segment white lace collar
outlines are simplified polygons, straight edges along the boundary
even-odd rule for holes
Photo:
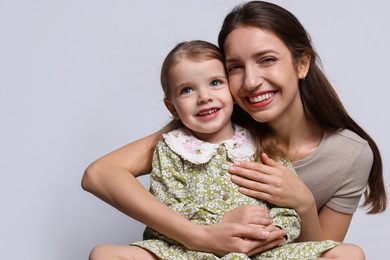
[[[254,154],[256,150],[251,134],[248,131],[237,125],[234,125],[235,133],[233,137],[218,144],[209,143],[198,139],[186,128],[180,128],[163,135],[164,140],[170,148],[184,159],[196,164],[200,164],[208,162],[217,152],[218,147],[222,144],[224,144],[227,150],[228,157],[233,161],[240,160],[249,160]]]

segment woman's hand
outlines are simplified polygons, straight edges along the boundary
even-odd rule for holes
[[[243,251],[242,252],[250,256],[277,246],[285,241],[284,236],[286,235],[286,231],[280,229],[272,225],[272,218],[269,216],[268,211],[265,207],[258,205],[244,205],[233,209],[225,213],[221,223],[223,230],[220,232],[227,232],[222,236],[225,238],[218,238],[218,242],[227,238],[232,238],[232,246],[242,247]],[[241,234],[229,231],[230,223],[235,223],[244,225],[244,227],[237,226],[236,228],[242,228]],[[240,252],[234,250],[230,252]],[[247,229],[248,226],[251,229]],[[228,248],[224,248],[225,251]]]
[[[235,183],[240,186],[239,191],[244,194],[257,199],[265,200],[281,207],[285,207],[294,208],[298,213],[307,211],[307,207],[312,206],[314,198],[311,192],[303,182],[287,168],[268,157],[264,152],[261,157],[263,164],[254,162],[241,162],[237,163],[230,168],[229,172],[233,175],[231,179]]]
[[[239,223],[245,225],[260,225],[266,227],[272,224],[272,218],[269,216],[268,209],[260,205],[243,205],[245,206],[240,206],[229,211],[225,213],[222,219],[222,222]],[[267,238],[268,234],[263,237]]]
[[[198,226],[190,231],[195,232],[198,234],[193,234],[188,242],[183,241],[185,246],[190,249],[193,250],[209,252],[221,257],[231,252],[244,253],[250,256],[269,249],[279,245],[285,241],[284,236],[286,232],[277,228],[272,225],[266,227],[259,225],[260,226],[250,225],[245,225],[234,223],[221,222],[216,224],[204,225]],[[267,230],[268,235],[264,236],[264,230]]]

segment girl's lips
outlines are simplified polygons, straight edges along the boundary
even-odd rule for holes
[[[219,108],[210,108],[212,109],[203,110],[196,114],[196,116],[202,119],[210,119],[216,116],[218,112],[221,109]]]
[[[198,116],[203,116],[211,114],[216,112],[220,109],[216,108],[211,108],[213,109],[204,110],[200,111],[197,115]]]

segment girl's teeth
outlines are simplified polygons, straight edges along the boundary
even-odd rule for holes
[[[273,96],[273,93],[266,93],[258,96],[252,97],[249,98],[250,102],[255,103],[263,101],[267,99],[268,99]]]
[[[216,109],[211,109],[213,110],[204,111],[199,113],[200,116],[211,114],[216,112],[218,110]]]

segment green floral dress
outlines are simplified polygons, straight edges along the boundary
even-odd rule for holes
[[[287,243],[249,258],[246,254],[237,253],[231,253],[221,258],[209,253],[189,250],[177,242],[146,226],[144,234],[144,240],[132,244],[146,249],[152,252],[161,259],[179,260],[248,259],[316,259],[325,251],[339,244],[333,241],[292,243],[300,234],[300,220],[298,214],[292,209],[276,207],[265,202],[254,199],[238,192],[238,186],[230,181],[230,175],[227,169],[237,160],[254,160],[255,148],[251,135],[244,129],[236,125],[234,137],[219,144],[213,144],[202,141],[193,136],[188,129],[183,128],[172,131],[164,135],[164,140],[159,142],[156,148],[153,159],[153,168],[150,181],[150,191],[162,202],[196,224],[211,224],[220,222],[225,212],[242,205],[261,205],[269,209],[269,213],[273,220],[273,224],[287,231]],[[286,166],[295,173],[291,163],[286,160],[279,160],[280,163]]]

